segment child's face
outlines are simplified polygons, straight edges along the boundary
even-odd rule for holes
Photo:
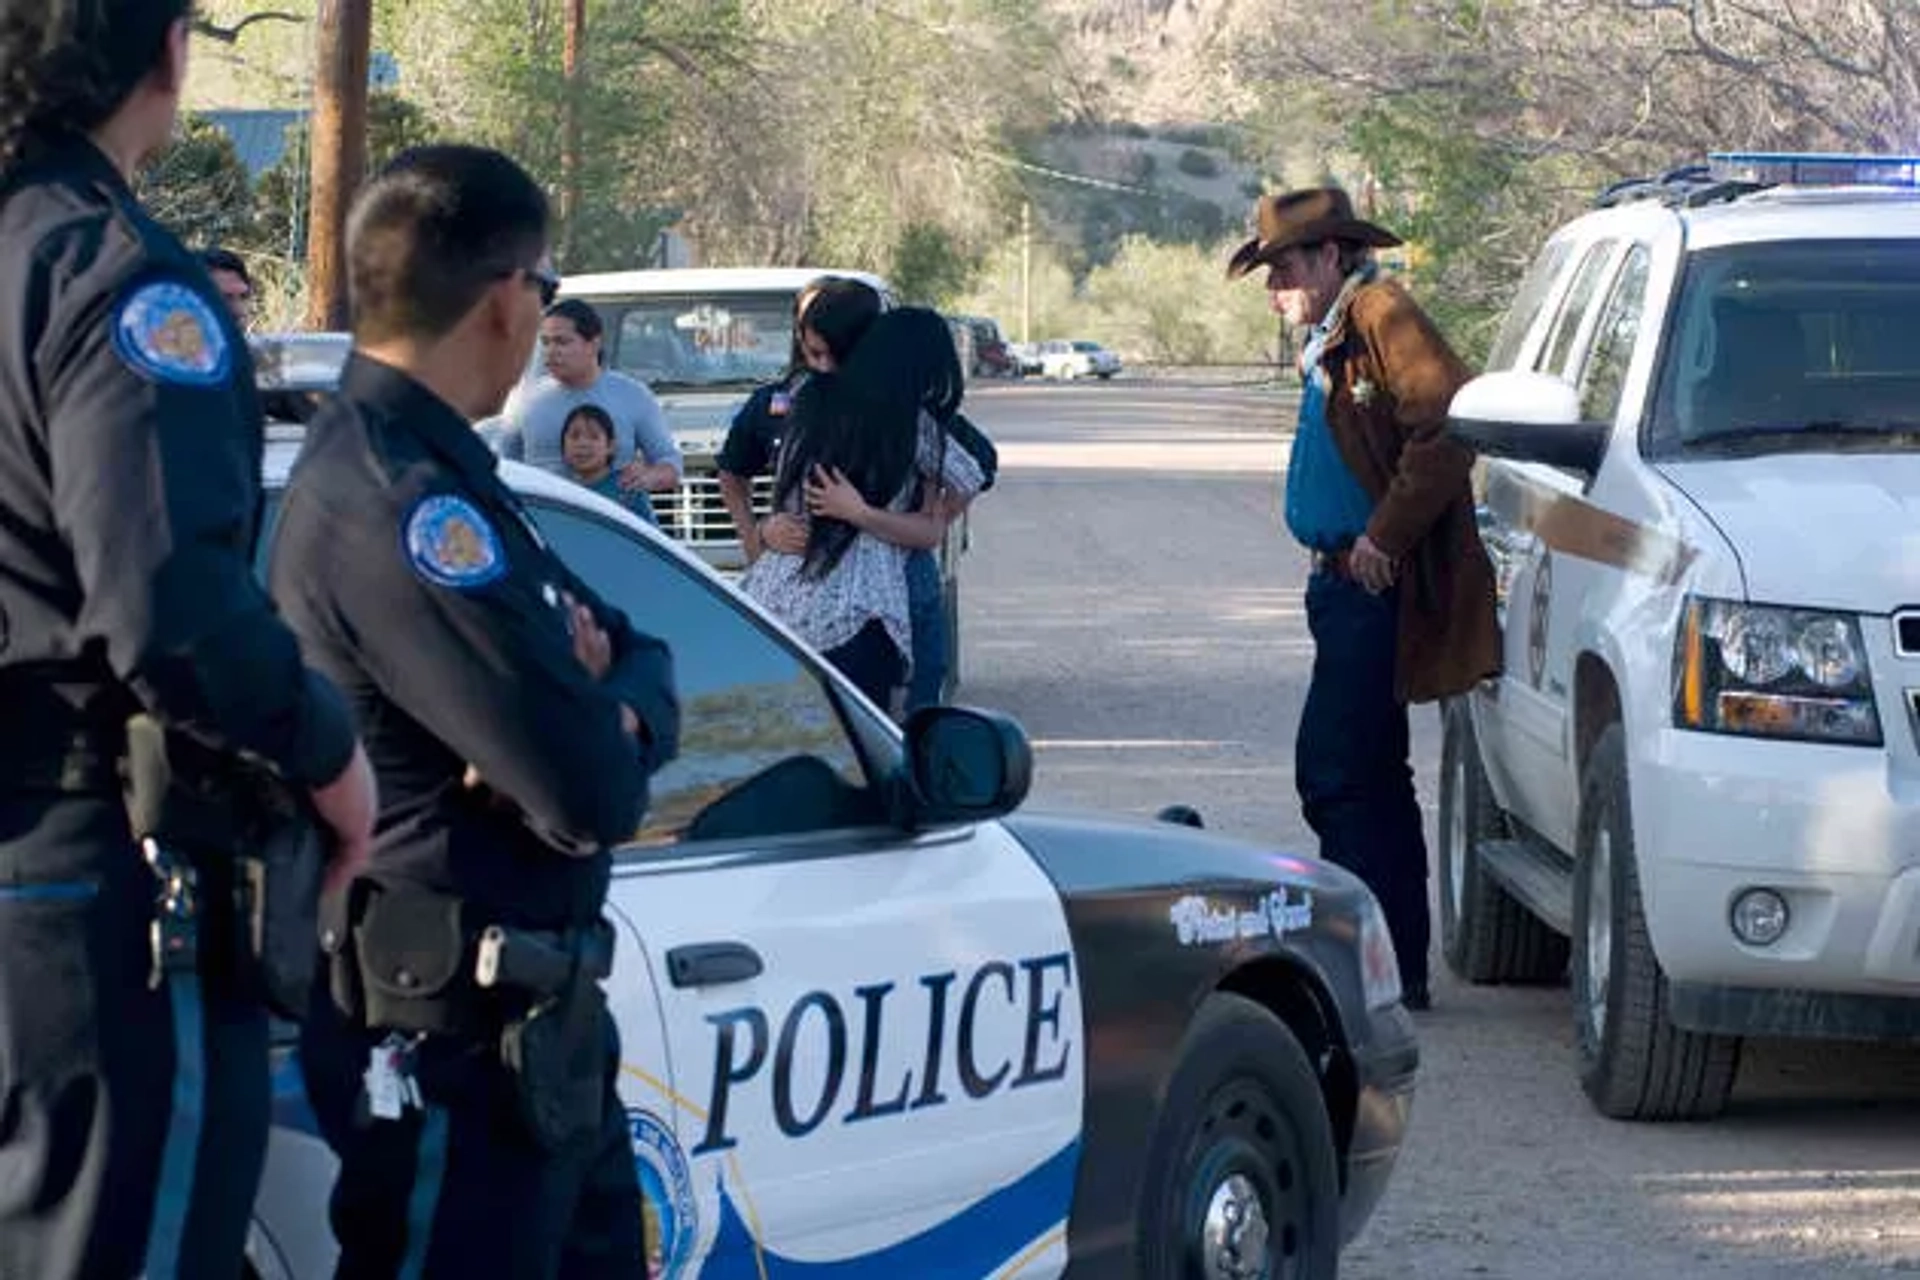
[[[577,417],[569,420],[563,429],[562,444],[563,457],[570,469],[579,474],[596,475],[610,467],[612,454],[612,443],[599,423],[589,418]]]

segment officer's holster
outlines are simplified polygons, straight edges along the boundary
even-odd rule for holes
[[[497,1044],[501,1063],[513,1081],[520,1116],[531,1138],[552,1151],[599,1130],[612,1045],[601,983],[611,972],[615,933],[607,922],[561,931],[524,930],[476,921],[474,911],[459,898],[396,879],[362,876],[344,896],[328,904],[329,919],[324,928],[334,1002],[352,1022],[370,1030],[446,1036],[476,1044]]]
[[[185,862],[197,878],[199,972],[214,989],[293,1021],[303,1020],[318,957],[316,911],[326,854],[317,821],[298,794],[263,770],[210,750],[140,714],[127,721],[125,797],[135,840]],[[158,927],[173,927],[163,906]]]

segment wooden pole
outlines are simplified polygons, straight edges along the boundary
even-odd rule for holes
[[[571,264],[577,240],[577,223],[581,202],[581,119],[584,78],[583,58],[586,29],[586,0],[567,0],[563,62],[565,85],[564,119],[561,162],[562,174],[560,208],[561,228],[559,264],[564,270]]]
[[[309,329],[344,330],[350,322],[345,250],[345,228],[349,207],[365,176],[367,100],[371,33],[371,0],[318,0],[316,11],[317,53],[310,137],[310,202],[307,265],[308,294],[306,324]]]

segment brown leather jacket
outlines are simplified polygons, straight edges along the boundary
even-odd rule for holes
[[[1444,434],[1450,400],[1471,372],[1399,283],[1382,279],[1359,286],[1326,344],[1324,362],[1331,380],[1327,413],[1331,433],[1344,459],[1376,505],[1366,533],[1379,548],[1402,563],[1396,692],[1402,701],[1419,703],[1457,695],[1500,669],[1501,640],[1495,613],[1492,568],[1476,526],[1470,480],[1473,451]]]

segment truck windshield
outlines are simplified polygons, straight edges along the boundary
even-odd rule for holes
[[[1755,243],[1697,252],[1687,267],[1653,406],[1650,442],[1660,451],[1910,450],[1920,438],[1920,345],[1911,336],[1920,330],[1920,241],[1824,240]]]
[[[791,351],[793,293],[786,291],[705,295],[697,297],[652,296],[592,300],[606,321],[609,365],[658,389],[749,385],[773,379],[785,370]]]

